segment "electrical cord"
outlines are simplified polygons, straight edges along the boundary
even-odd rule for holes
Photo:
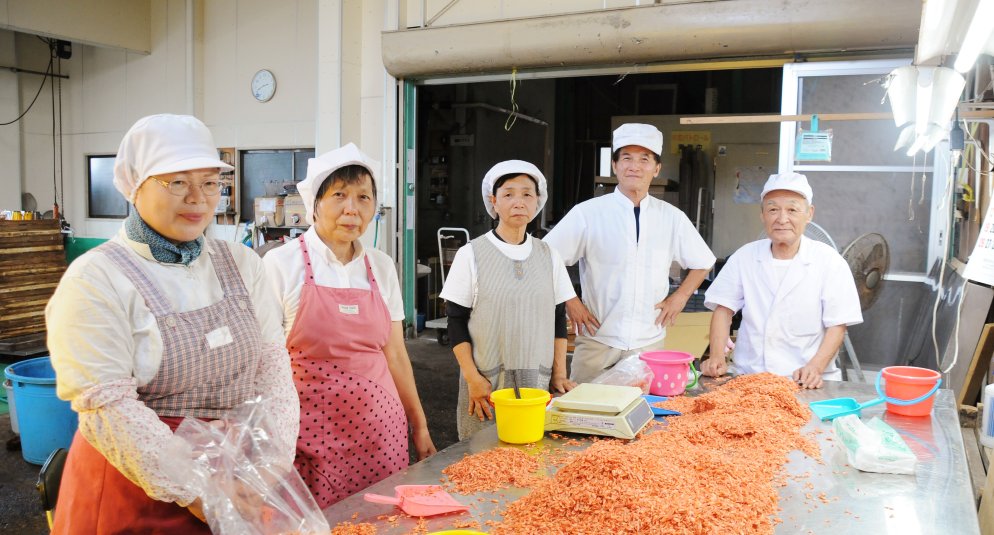
[[[57,202],[57,196],[58,188],[57,175],[59,170],[58,159],[58,153],[56,149],[56,141],[57,137],[56,126],[56,118],[55,95],[56,90],[54,80],[51,86],[51,116],[52,120],[53,170],[53,200]],[[50,51],[50,62],[54,61],[55,54],[54,41],[49,41]]]
[[[931,335],[936,358],[936,363],[938,368],[942,367],[937,335],[937,316],[939,304],[943,299],[944,290],[943,286],[949,251],[947,245],[943,249],[938,281],[935,287],[937,293],[933,304],[932,315]],[[958,360],[959,343],[958,339],[962,309],[965,302],[965,288],[968,280],[964,279],[963,283],[955,293],[951,294],[954,300],[958,297],[959,301],[957,305],[955,324],[953,334],[953,347],[952,362],[942,370],[943,375],[948,375]],[[946,175],[946,187],[940,201],[940,205],[950,204],[954,187],[953,175],[954,171],[952,161]],[[949,244],[952,224],[952,213],[946,218],[945,233],[946,244]]]
[[[7,126],[15,123],[24,117],[31,109],[37,100],[45,83],[49,76],[53,67],[53,60],[50,56],[50,61],[46,70],[46,74],[43,78],[38,90],[28,107],[16,118],[8,122],[4,122],[0,123],[0,126]]]
[[[62,91],[61,76],[57,80],[58,88],[59,131],[59,188],[57,192],[53,192],[53,199],[57,205],[61,207],[59,219],[65,220],[66,208],[64,198],[64,139],[63,116]],[[61,57],[58,57],[57,66],[58,75],[61,75]]]

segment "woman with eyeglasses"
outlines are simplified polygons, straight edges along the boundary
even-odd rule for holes
[[[220,160],[209,129],[195,117],[163,114],[141,118],[123,137],[114,166],[114,185],[133,206],[120,231],[111,240],[72,262],[46,308],[48,346],[57,376],[57,394],[79,414],[79,428],[68,455],[56,509],[53,533],[208,533],[199,498],[165,475],[160,456],[183,417],[219,420],[234,406],[260,395],[271,400],[273,422],[278,430],[274,442],[284,450],[281,462],[291,470],[299,421],[299,407],[285,347],[278,304],[265,278],[261,260],[250,248],[204,237],[220,198],[220,171],[232,168]]]

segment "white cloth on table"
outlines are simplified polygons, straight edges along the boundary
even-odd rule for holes
[[[863,321],[859,299],[851,272],[845,260],[830,246],[802,236],[799,251],[789,266],[782,282],[778,281],[769,238],[745,244],[730,257],[705,294],[705,305],[713,310],[719,305],[736,312],[741,310],[743,315],[733,354],[734,370],[739,373],[753,373],[767,371],[788,377],[797,369],[803,367],[816,353],[828,327],[859,324]],[[824,370],[823,379],[841,380],[841,372],[833,361]]]
[[[573,208],[543,240],[560,253],[566,265],[580,264],[580,278],[584,303],[601,324],[593,339],[605,345],[625,350],[646,346],[665,338],[665,329],[655,323],[659,311],[653,307],[669,295],[669,269],[674,260],[686,269],[710,269],[714,263],[715,257],[688,218],[677,208],[661,200],[648,195],[640,201],[639,230],[637,240],[633,202],[617,189],[612,193],[583,202]]]
[[[352,260],[343,265],[317,234],[313,226],[303,234],[312,263],[316,285],[333,288],[351,288],[368,290],[370,287],[363,258],[368,256],[373,274],[377,279],[380,292],[390,314],[391,321],[401,321],[405,318],[402,292],[394,263],[388,255],[376,249],[365,249],[359,240],[354,241],[355,253]],[[282,324],[284,335],[288,335],[296,318],[305,274],[303,258],[298,240],[294,239],[268,253],[263,259],[270,285],[275,289],[282,306]]]
[[[473,308],[476,302],[478,293],[478,270],[472,243],[467,243],[458,250],[447,274],[445,283],[440,294],[441,298],[467,308]],[[553,266],[552,278],[554,289],[554,297],[557,305],[575,297],[575,292],[561,257],[554,248],[550,248]],[[486,234],[487,239],[503,254],[512,260],[522,261],[528,258],[532,252],[534,238],[527,234],[523,244],[510,244],[498,239],[492,231]]]
[[[115,267],[105,253],[90,252],[73,261],[45,309],[51,360],[57,375],[57,396],[71,402],[79,417],[79,432],[124,475],[144,489],[152,498],[186,505],[196,498],[167,478],[158,467],[158,453],[173,434],[151,409],[138,400],[137,388],[148,383],[158,373],[164,345],[155,319],[134,284]],[[256,391],[273,401],[273,420],[283,442],[289,446],[286,462],[291,465],[299,426],[299,407],[278,316],[276,297],[264,276],[263,264],[254,251],[237,243],[228,246],[252,300],[265,351],[255,378]],[[134,256],[178,313],[203,308],[221,300],[224,295],[210,258],[211,241],[206,241],[203,253],[189,265],[159,263],[152,256],[147,245],[129,240],[122,229],[113,239]]]

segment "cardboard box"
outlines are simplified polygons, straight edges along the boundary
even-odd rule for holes
[[[298,194],[286,195],[284,203],[284,223],[286,226],[299,227],[307,227],[305,206],[302,197]]]
[[[258,227],[271,227],[284,225],[284,197],[280,196],[276,197],[256,197],[254,201],[255,225]]]
[[[688,352],[696,358],[701,358],[709,344],[710,321],[713,312],[698,312],[694,313],[684,312],[678,315],[675,324],[667,327],[664,342],[664,349]]]

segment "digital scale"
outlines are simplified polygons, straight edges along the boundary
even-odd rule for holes
[[[633,439],[636,435],[654,416],[649,404],[642,396],[642,390],[637,387],[587,383],[582,383],[572,390],[561,396],[553,399],[546,413],[545,430],[608,436],[625,439]]]

